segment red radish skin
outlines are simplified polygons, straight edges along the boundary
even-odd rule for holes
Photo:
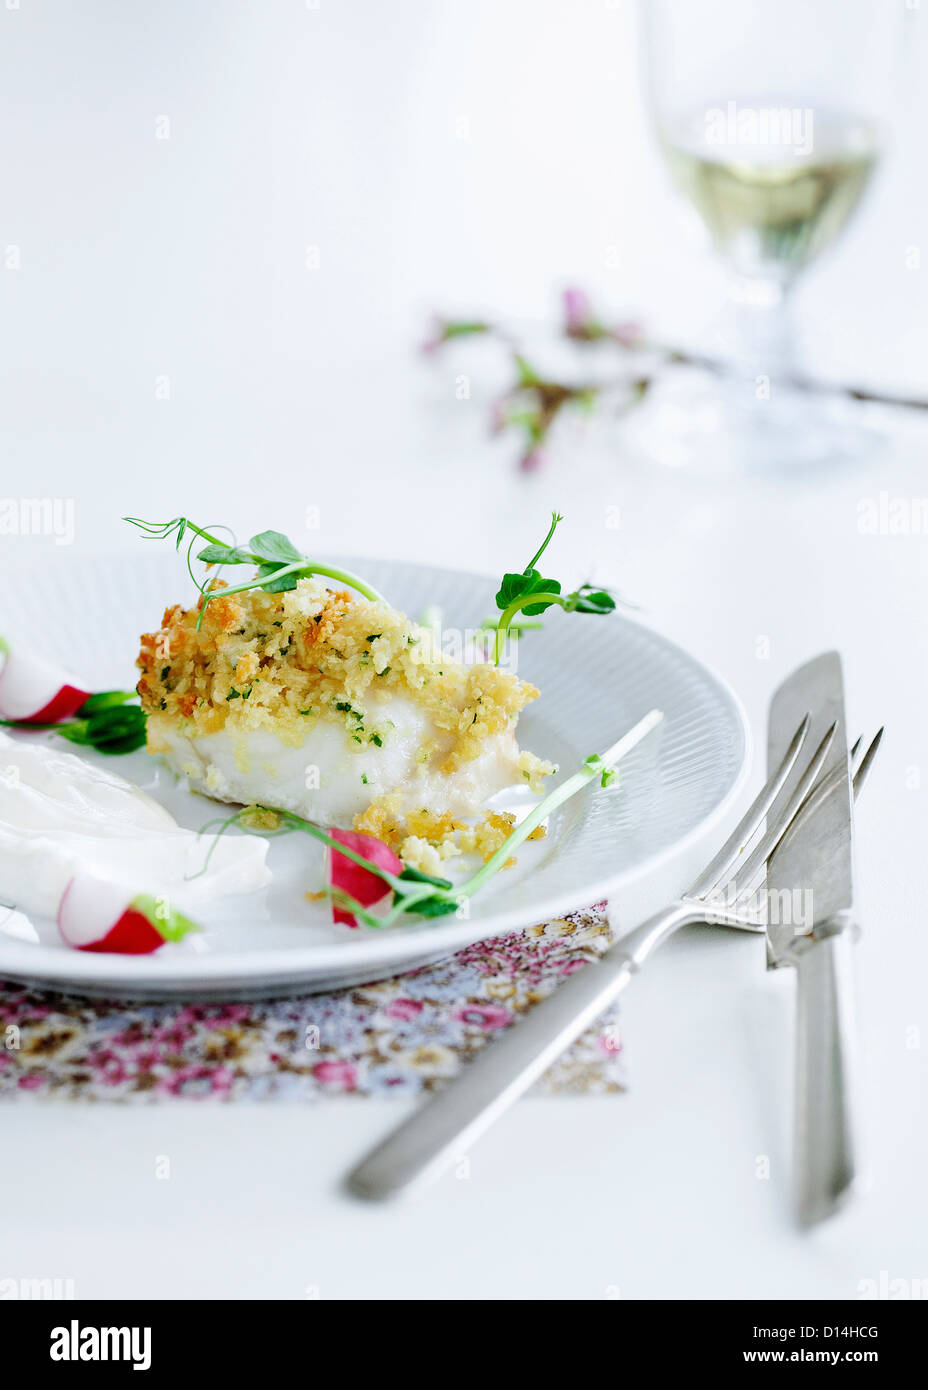
[[[157,930],[142,913],[133,908],[128,908],[103,939],[77,948],[89,952],[105,952],[136,955],[149,954],[160,948],[165,941]]]
[[[6,652],[0,670],[0,718],[22,723],[54,723],[74,715],[83,705],[92,693],[74,684],[66,672],[52,663],[23,652]]]
[[[55,723],[71,717],[78,712],[89,697],[91,692],[81,690],[71,685],[67,684],[60,688],[52,700],[34,715],[24,717],[20,722],[29,723]]]
[[[336,851],[329,849],[328,854],[328,875],[330,886],[351,896],[366,908],[383,900],[392,890],[376,874]],[[379,867],[397,876],[403,872],[404,865],[397,855],[379,839],[360,833],[334,829],[330,831],[332,838],[374,863]],[[333,921],[353,927],[359,925],[353,913],[333,902]]]
[[[145,914],[133,906],[133,893],[123,885],[100,878],[91,873],[80,873],[70,880],[61,898],[57,920],[61,936],[68,945],[78,950],[127,954],[150,954],[164,944],[164,938]]]

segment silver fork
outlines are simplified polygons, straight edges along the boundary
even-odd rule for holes
[[[349,1176],[348,1185],[355,1194],[370,1198],[385,1198],[435,1176],[456,1160],[548,1067],[564,1049],[606,1009],[657,948],[684,925],[707,922],[762,932],[765,924],[747,911],[746,903],[767,862],[789,828],[801,815],[836,732],[833,724],[806,764],[794,791],[785,799],[780,795],[805,743],[810,721],[807,715],[793,737],[784,759],[714,859],[683,896],[619,940],[604,955],[570,977],[524,1019],[467,1065],[462,1073],[371,1152]],[[870,770],[881,734],[877,735],[858,764],[853,779],[855,797]],[[859,738],[851,751],[852,765],[861,745]],[[756,848],[743,858],[754,838],[759,837]]]
[[[782,839],[799,833],[803,825],[844,775],[839,768],[816,784],[815,778],[804,775],[782,813],[783,825],[769,843],[766,836],[743,865],[739,875],[733,875],[721,891],[728,900],[728,911],[722,912],[711,905],[713,894],[719,893],[723,879],[731,866],[730,862],[711,889],[698,899],[706,905],[701,921],[759,931],[765,930],[766,924],[762,917],[751,915],[747,905],[765,876],[766,863]],[[853,794],[855,801],[868,777],[884,733],[882,726],[874,736],[861,757],[862,736],[857,738],[849,751],[851,765]],[[834,735],[834,725],[827,732],[810,766],[819,758],[816,774],[825,758]],[[740,830],[757,805],[756,800],[736,831]],[[705,879],[716,865],[714,860],[701,878]],[[730,844],[730,840],[717,857],[720,862]],[[683,898],[688,901],[692,894],[691,889]],[[790,757],[792,744],[785,757]],[[779,779],[781,768],[774,776]]]

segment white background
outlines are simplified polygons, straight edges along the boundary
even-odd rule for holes
[[[528,478],[513,468],[513,441],[486,439],[486,402],[500,367],[485,351],[424,365],[415,348],[432,308],[530,319],[552,311],[564,283],[583,282],[619,314],[645,314],[663,335],[703,341],[724,292],[720,271],[688,235],[650,140],[640,92],[633,7],[594,0],[425,0],[240,3],[22,3],[0,9],[0,85],[3,107],[0,243],[20,266],[0,273],[1,493],[74,499],[74,550],[45,537],[2,537],[1,564],[46,562],[138,544],[117,519],[125,513],[229,522],[245,533],[275,525],[304,541],[306,508],[318,507],[325,550],[407,556],[495,572],[525,559],[552,505],[568,514],[557,552],[566,576],[612,581],[644,606],[651,621],[717,667],[740,692],[761,741],[767,697],[795,662],[829,645],[845,654],[851,725],[868,734],[885,720],[888,739],[858,816],[863,939],[857,952],[872,1195],[825,1228],[800,1237],[789,1216],[792,978],[764,973],[761,941],[700,928],[671,945],[628,994],[623,1016],[633,1091],[623,1098],[524,1101],[473,1154],[470,1179],[450,1178],[405,1207],[370,1209],[339,1195],[339,1176],[405,1109],[402,1103],[332,1100],[313,1107],[8,1108],[1,1277],[73,1277],[78,1296],[335,1297],[856,1297],[861,1279],[927,1279],[925,1049],[926,923],[926,537],[859,534],[861,499],[926,497],[924,426],[900,416],[891,448],[842,473],[725,483],[664,472],[635,460],[615,429],[564,436],[547,470]],[[928,391],[928,270],[906,269],[907,249],[928,243],[922,148],[926,98],[914,94],[896,118],[897,145],[847,238],[807,277],[802,296],[809,360],[822,374],[903,391]],[[923,76],[927,21],[917,8],[905,14],[907,63]],[[471,400],[455,399],[456,372],[473,373]],[[172,1179],[155,1180],[156,1156],[171,1157]]]

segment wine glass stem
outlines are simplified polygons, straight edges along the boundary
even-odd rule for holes
[[[736,369],[759,379],[759,386],[796,371],[796,353],[790,286],[777,281],[737,279],[733,282],[730,293],[730,310]]]

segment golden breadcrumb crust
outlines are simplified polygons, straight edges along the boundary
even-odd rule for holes
[[[191,738],[230,727],[241,733],[260,728],[271,729],[285,744],[300,746],[313,722],[322,719],[342,724],[354,743],[382,746],[390,731],[368,715],[367,702],[373,691],[407,694],[427,712],[442,735],[442,748],[422,747],[423,763],[440,751],[439,771],[450,774],[480,753],[484,738],[507,730],[527,702],[538,697],[537,688],[485,662],[466,666],[443,655],[431,631],[416,625],[384,602],[373,602],[345,591],[331,591],[319,579],[301,579],[294,590],[273,594],[257,590],[224,596],[221,580],[214,584],[199,632],[196,627],[200,609],[175,605],[165,611],[160,630],[141,636],[138,691],[149,720],[149,748],[158,752],[158,727],[168,724]],[[519,767],[533,788],[553,767],[525,753]]]
[[[475,826],[456,819],[448,812],[440,814],[426,809],[402,813],[400,795],[392,794],[378,799],[354,818],[353,829],[371,835],[387,844],[397,852],[406,865],[436,876],[441,874],[443,860],[467,854],[479,854],[485,863],[502,845],[515,825],[515,815],[489,810]],[[535,828],[527,838],[537,840],[545,837],[546,829],[543,823]],[[504,867],[512,867],[517,861],[511,856]]]

